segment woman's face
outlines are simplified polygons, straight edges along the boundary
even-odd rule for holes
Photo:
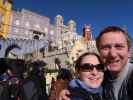
[[[100,86],[103,80],[104,74],[103,70],[97,70],[96,67],[92,67],[94,68],[90,70],[88,69],[83,69],[82,66],[84,64],[91,64],[95,66],[95,65],[100,64],[99,60],[98,59],[95,55],[87,55],[82,59],[81,64],[80,68],[81,67],[79,70],[79,77],[81,80],[82,81],[88,86],[94,88],[96,88]]]

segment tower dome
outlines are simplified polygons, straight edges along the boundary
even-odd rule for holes
[[[76,29],[76,24],[74,20],[70,20],[69,22],[68,20],[68,27],[70,31],[75,31]]]

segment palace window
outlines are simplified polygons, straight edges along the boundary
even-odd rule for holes
[[[19,31],[17,30],[19,29],[14,27],[13,30],[13,32],[18,33]]]
[[[15,23],[16,25],[20,25],[20,21],[18,20],[16,20]]]
[[[31,26],[30,25],[29,22],[26,22],[25,25],[27,27]]]
[[[48,28],[45,27],[44,30],[45,33],[48,33]]]

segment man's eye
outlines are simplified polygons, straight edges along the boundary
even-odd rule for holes
[[[118,49],[122,49],[126,46],[122,45],[116,45],[115,47]]]
[[[105,50],[109,49],[109,46],[102,46],[99,48]]]

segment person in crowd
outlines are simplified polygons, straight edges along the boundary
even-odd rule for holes
[[[77,74],[77,78],[76,78],[71,81],[70,81],[69,85],[69,89],[71,94],[70,96],[71,100],[104,100],[103,97],[103,90],[101,85],[103,81],[104,75],[104,65],[103,65],[101,60],[98,54],[94,53],[90,53],[88,52],[83,54],[76,60],[75,69]]]
[[[28,76],[26,80],[24,85],[23,86],[24,89],[26,93],[26,95],[28,99],[29,100],[47,100],[48,98],[48,96],[46,92],[46,80],[44,70],[44,66],[46,66],[46,63],[45,62],[40,60],[35,60],[37,61],[30,62],[28,67],[30,67],[30,71]],[[27,100],[25,97],[24,100]],[[29,87],[30,85],[30,89]]]
[[[1,58],[0,61],[0,66],[2,66],[2,72],[0,71],[2,75],[6,73],[8,76],[8,78],[2,77],[2,81],[0,81],[0,100],[48,100],[48,98],[44,88],[40,82],[41,81],[41,75],[40,77],[38,76],[30,78],[29,79],[29,75],[25,78],[24,79],[23,74],[27,71],[26,66],[28,66],[26,61],[21,59],[4,58]],[[38,68],[38,70],[36,69],[35,73],[33,72],[32,74],[41,74],[40,72],[42,71],[41,66],[39,66],[41,63],[40,61],[38,66],[37,63],[38,65],[38,62],[34,62],[36,63],[32,63]],[[6,67],[6,69],[3,69],[3,67]],[[46,85],[44,84],[43,84],[44,86]],[[39,77],[40,79],[37,78]],[[33,78],[35,79],[32,79]]]
[[[127,32],[121,28],[116,26],[109,26],[102,30],[96,40],[96,44],[103,62],[104,63],[106,68],[104,81],[103,84],[103,88],[105,96],[109,99],[107,100],[132,100],[133,98],[133,66],[129,61],[128,57],[130,52],[131,46],[131,39]],[[60,93],[60,100],[65,99],[63,100],[67,100],[71,99],[66,95],[69,95],[71,91],[65,90]]]

